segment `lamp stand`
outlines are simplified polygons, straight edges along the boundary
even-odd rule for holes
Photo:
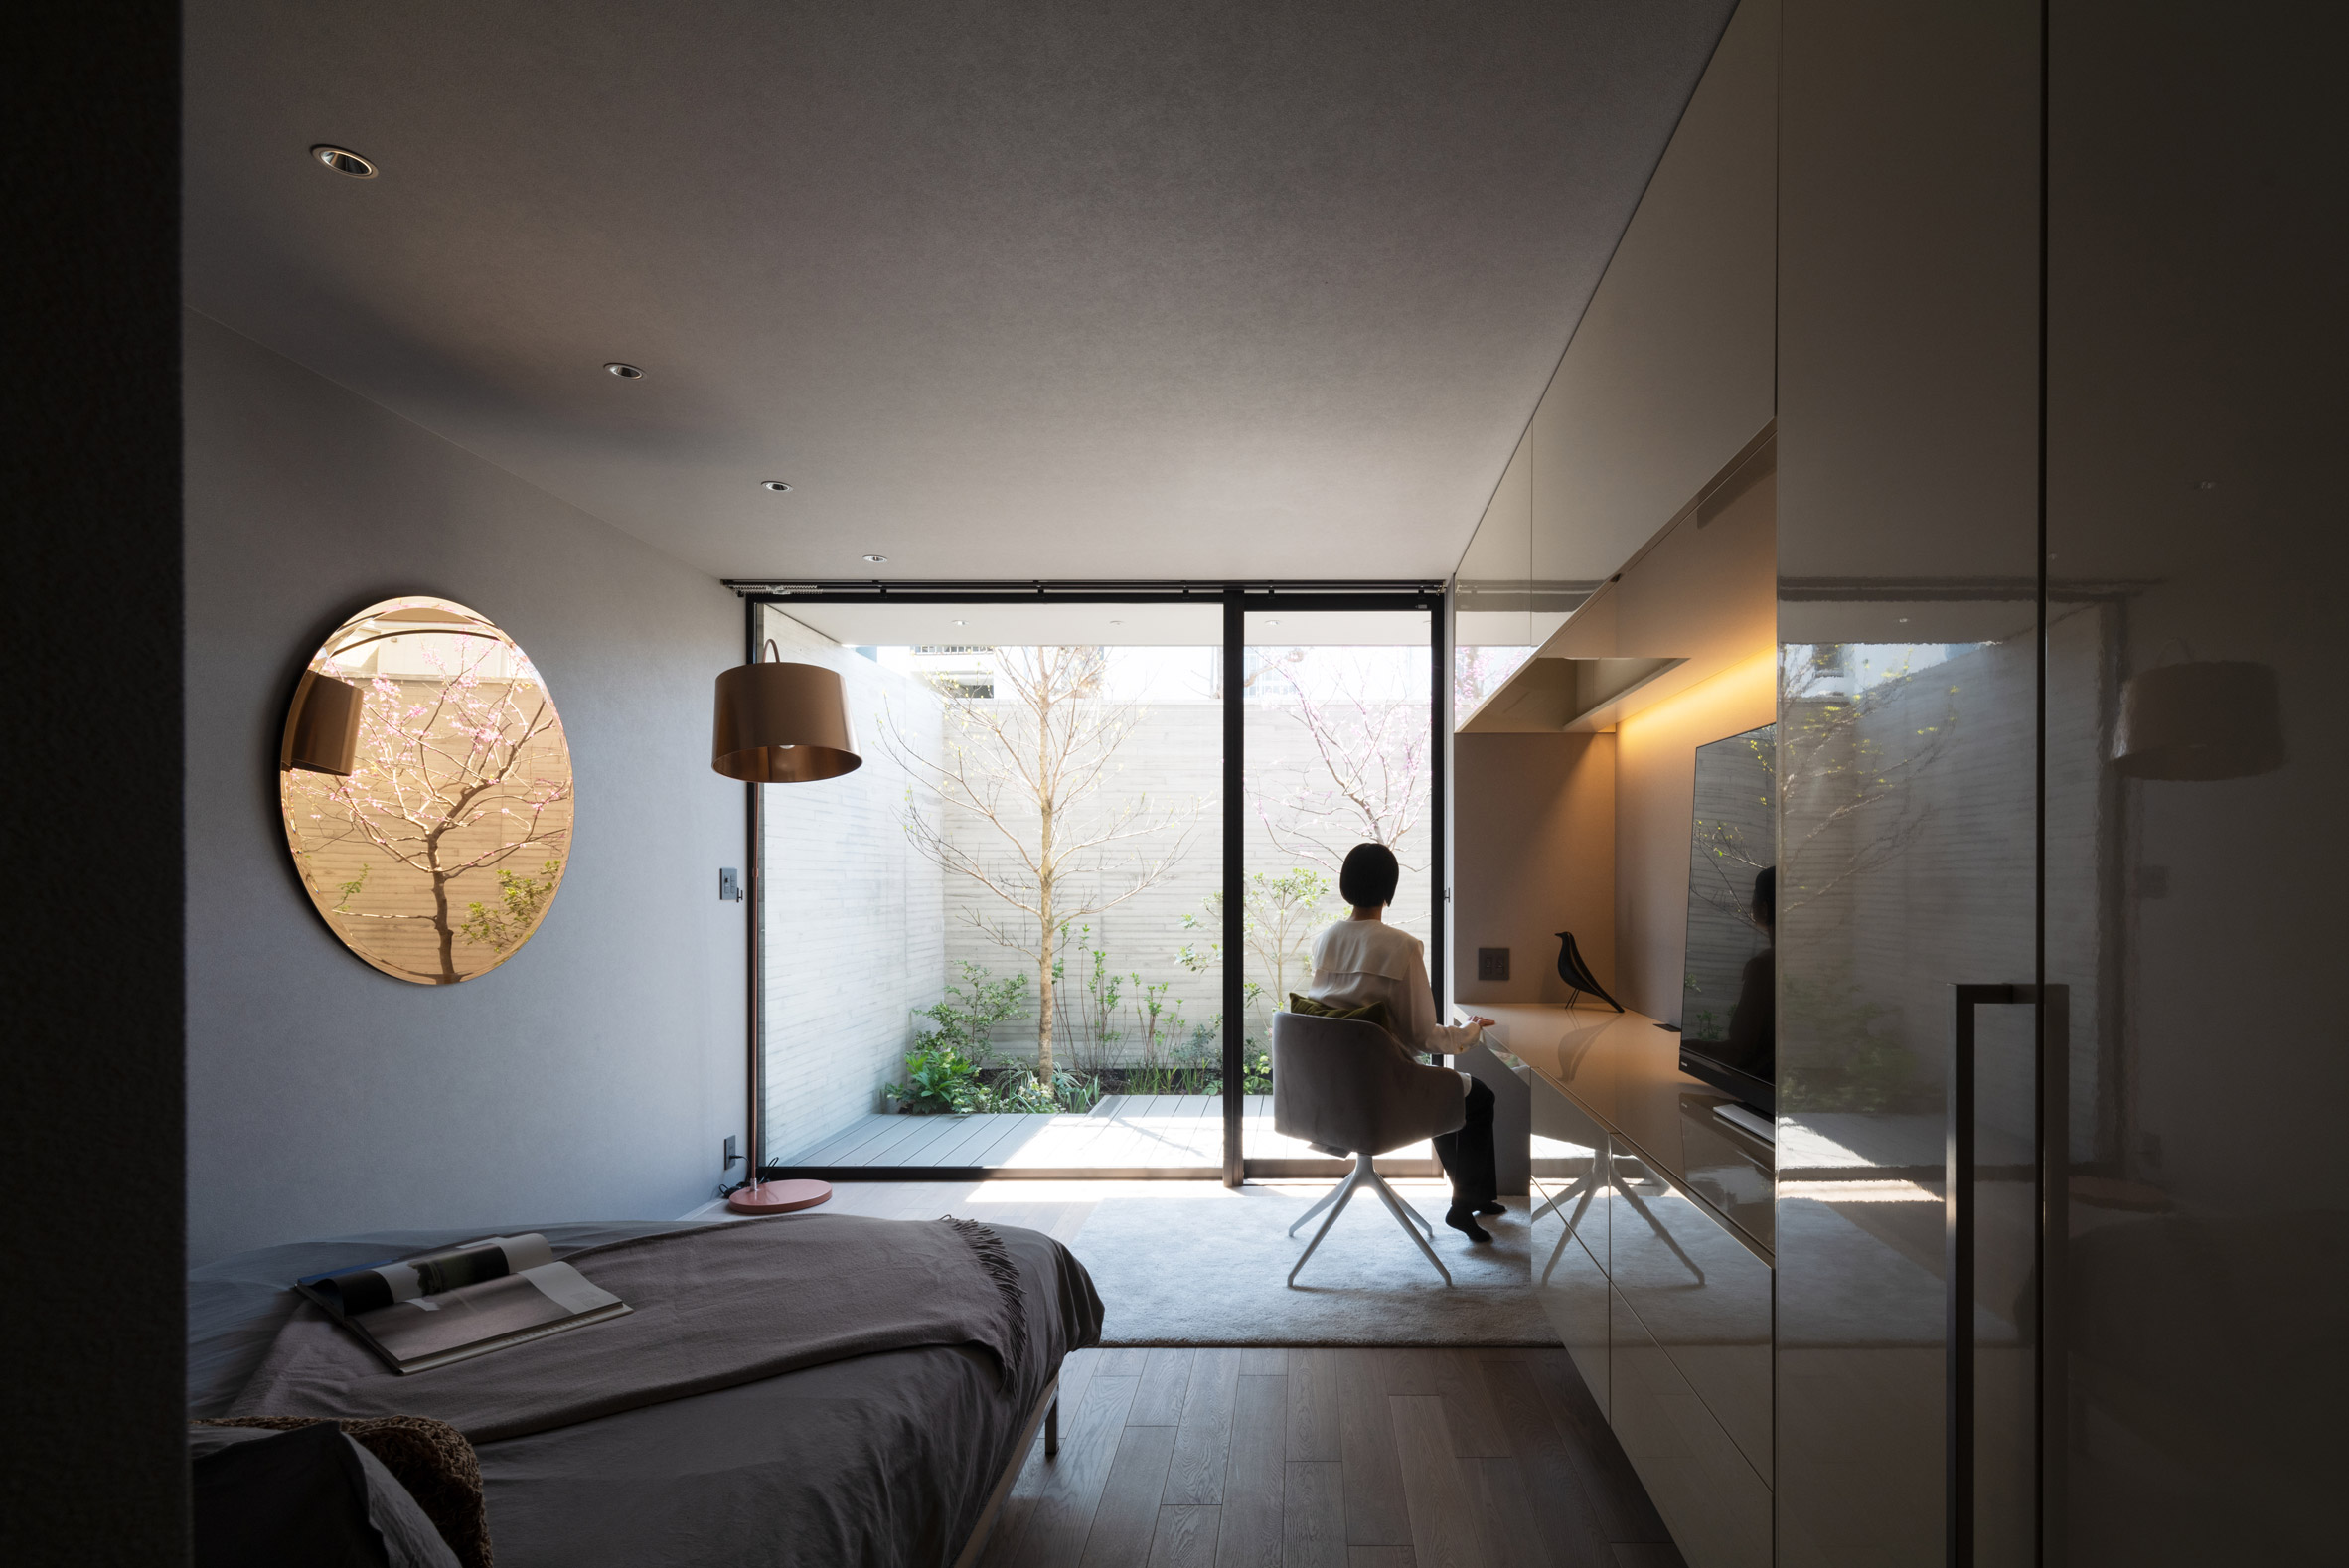
[[[821,1204],[833,1195],[828,1183],[812,1180],[760,1181],[763,1153],[763,1059],[760,997],[763,907],[763,784],[812,782],[838,777],[862,765],[854,748],[842,676],[828,667],[783,661],[773,639],[761,639],[760,601],[744,596],[746,662],[717,676],[711,752],[714,771],[747,784],[748,899],[746,987],[748,1180],[727,1198],[729,1211],[741,1214],[784,1213]]]
[[[752,1183],[732,1192],[726,1201],[729,1212],[747,1215],[781,1214],[814,1207],[830,1200],[834,1191],[829,1183],[813,1179],[779,1179]]]
[[[746,880],[747,928],[747,1084],[748,1098],[747,1182],[726,1197],[729,1212],[745,1215],[773,1215],[806,1209],[828,1202],[834,1193],[829,1183],[811,1179],[759,1180],[759,1169],[763,1154],[763,1058],[759,977],[762,958],[763,912],[763,792],[760,783],[747,783],[746,824],[749,838]]]

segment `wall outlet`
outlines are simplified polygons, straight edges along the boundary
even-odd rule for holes
[[[742,901],[743,895],[737,869],[732,867],[722,867],[719,872],[719,890],[718,895],[721,901]]]
[[[1477,951],[1477,979],[1481,982],[1504,982],[1510,979],[1510,949],[1505,947],[1480,947]]]
[[[737,1135],[728,1135],[722,1142],[723,1161],[721,1169],[729,1170],[741,1160]]]

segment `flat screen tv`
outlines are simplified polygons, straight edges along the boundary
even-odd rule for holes
[[[1767,725],[1696,748],[1687,926],[1679,1030],[1680,1069],[1745,1103],[1766,1117],[1775,1117],[1776,725]]]

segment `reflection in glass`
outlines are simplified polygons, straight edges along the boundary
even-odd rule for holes
[[[280,807],[294,863],[323,919],[357,955],[386,974],[422,984],[453,984],[484,974],[518,953],[548,914],[567,861],[572,817],[572,771],[561,723],[544,684],[522,649],[481,615],[445,600],[409,596],[373,605],[339,627],[310,662],[287,720]]]
[[[1607,1134],[1564,1094],[1529,1071],[1519,1069],[1530,1093],[1532,1204],[1530,1221],[1533,1291],[1604,1415],[1609,1410],[1608,1283],[1600,1259],[1608,1255],[1607,1208],[1599,1193],[1607,1177]]]
[[[1777,1258],[1780,1517],[1784,1550],[1935,1563],[1943,1557],[1946,1302],[1942,1193],[1954,984],[2029,980],[2033,973],[2036,608],[2027,598],[1877,599],[1838,583],[1834,596],[1783,600],[1779,747],[1782,819],[1776,901],[1780,996]],[[2032,1252],[2027,1179],[2032,1151],[2031,1009],[1989,1006],[1978,1011],[1976,1298],[1969,1318],[1983,1388],[1976,1402],[1979,1545],[1992,1554],[2014,1541],[2013,1458],[2030,1456],[2030,1411],[2013,1403],[2017,1295],[2027,1300]],[[1834,638],[1834,630],[1931,626],[1947,641]]]
[[[1768,1115],[1775,1112],[1776,963],[1776,725],[1765,726],[1696,748],[1689,889],[1680,1026],[1683,1070],[1720,1069],[1704,1077]]]

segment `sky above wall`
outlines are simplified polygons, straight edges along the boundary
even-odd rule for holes
[[[195,308],[716,576],[902,577],[1439,577],[1453,568],[1701,73],[1729,2],[1259,5],[398,4],[367,8],[199,0],[188,9],[187,300]],[[320,142],[352,147],[380,167],[374,180],[339,177],[307,155]]]

